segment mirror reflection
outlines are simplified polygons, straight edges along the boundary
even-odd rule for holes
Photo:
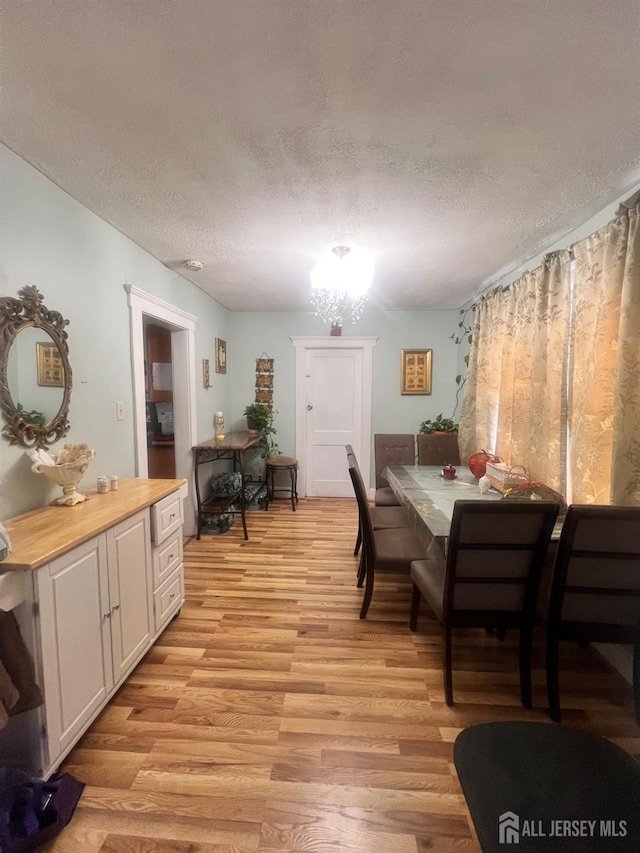
[[[9,350],[7,368],[7,380],[9,392],[19,414],[28,422],[42,426],[53,421],[60,410],[64,396],[64,370],[59,350],[53,338],[43,330],[32,326],[23,328],[16,336]]]
[[[12,444],[18,444],[28,448],[43,448],[57,441],[69,432],[68,416],[72,379],[65,327],[69,322],[58,312],[47,308],[43,303],[43,296],[33,285],[19,291],[18,297],[0,297],[0,407],[5,423],[1,433]]]

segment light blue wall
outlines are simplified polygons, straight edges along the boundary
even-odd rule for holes
[[[197,288],[165,266],[76,201],[3,146],[0,146],[0,296],[15,296],[24,285],[37,285],[48,308],[57,310],[70,321],[67,330],[73,382],[70,411],[71,432],[52,449],[55,454],[64,442],[86,442],[97,451],[81,487],[92,488],[99,473],[113,473],[123,477],[135,476],[133,397],[128,303],[123,285],[128,282],[198,317],[195,340],[198,440],[204,440],[212,434],[212,412],[230,408],[232,377],[213,373],[214,387],[206,392],[201,383],[201,358],[214,359],[214,338],[231,339],[231,313]],[[53,498],[58,490],[48,485],[43,477],[32,473],[23,449],[0,439],[0,520],[40,506]],[[125,421],[115,421],[115,401],[125,401]]]
[[[384,312],[367,309],[357,325],[344,327],[343,336],[378,336],[378,342],[373,351],[373,381],[372,432],[417,433],[421,422],[442,412],[446,417],[452,413],[455,399],[455,377],[457,370],[457,348],[450,337],[455,330],[459,315],[458,310],[440,311],[406,311]],[[274,360],[274,407],[278,413],[275,420],[276,439],[283,453],[292,454],[295,450],[294,349],[290,338],[297,336],[325,336],[330,330],[310,312],[234,312],[232,319],[233,335],[230,356],[230,365],[234,379],[232,409],[234,428],[245,428],[242,410],[255,399],[255,359],[265,353]],[[431,348],[433,352],[433,372],[432,395],[402,396],[400,392],[401,366],[401,351],[407,349]]]
[[[213,434],[212,414],[216,409],[231,415],[231,426],[244,429],[243,407],[254,400],[255,359],[265,352],[275,359],[275,395],[277,439],[283,452],[294,451],[294,352],[290,336],[327,335],[329,329],[310,312],[230,312],[185,279],[168,268],[72,198],[0,144],[0,295],[16,295],[21,287],[35,284],[44,295],[47,307],[60,311],[70,322],[68,328],[73,384],[70,413],[71,430],[64,442],[87,442],[97,454],[81,487],[92,488],[98,473],[115,473],[122,477],[135,476],[133,402],[129,320],[125,282],[136,286],[197,317],[195,344],[197,439],[204,440]],[[451,339],[459,321],[459,311],[380,312],[369,308],[357,325],[344,329],[344,335],[378,336],[374,358],[373,432],[417,432],[421,421],[441,413],[449,417],[455,408],[455,376],[461,369],[464,350],[459,350]],[[57,491],[32,471],[23,450],[0,438],[0,520],[45,504]],[[433,348],[433,392],[429,397],[400,395],[400,355],[403,348]],[[617,201],[550,249],[573,242],[606,222],[614,214]],[[215,374],[214,337],[228,341],[228,374]],[[202,358],[211,360],[213,388],[205,391],[200,380]],[[126,416],[122,423],[115,420],[115,400],[124,400]]]

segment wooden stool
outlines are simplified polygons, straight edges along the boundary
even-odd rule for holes
[[[297,484],[298,461],[296,458],[284,456],[269,457],[266,462],[266,476],[269,500],[273,499],[274,492],[279,491],[283,491],[290,492],[290,497],[293,511],[295,511],[295,503],[298,502]],[[274,483],[274,471],[289,471],[290,481],[290,487],[285,487],[275,488]]]

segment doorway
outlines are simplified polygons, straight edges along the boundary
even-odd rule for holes
[[[133,373],[136,450],[136,472],[138,477],[145,478],[149,477],[149,463],[147,449],[147,417],[145,371],[145,325],[152,324],[159,325],[167,329],[170,335],[171,366],[170,370],[172,389],[175,471],[175,477],[187,480],[191,500],[184,502],[185,520],[185,535],[193,535],[195,531],[195,504],[192,492],[193,476],[192,448],[196,443],[196,394],[194,338],[196,317],[166,302],[131,285],[125,285],[129,301]]]
[[[291,341],[296,349],[296,453],[299,463],[299,494],[311,497],[353,497],[353,490],[346,462],[345,444],[351,444],[364,472],[370,472],[371,455],[372,353],[378,337],[354,338],[326,338],[294,337]]]
[[[175,450],[174,425],[171,328],[151,319],[145,315],[143,320],[144,334],[145,360],[148,476],[152,479],[168,479],[175,478]]]

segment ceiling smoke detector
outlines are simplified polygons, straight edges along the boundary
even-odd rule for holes
[[[183,266],[190,271],[200,271],[204,266],[204,264],[201,260],[191,259],[184,261]]]

